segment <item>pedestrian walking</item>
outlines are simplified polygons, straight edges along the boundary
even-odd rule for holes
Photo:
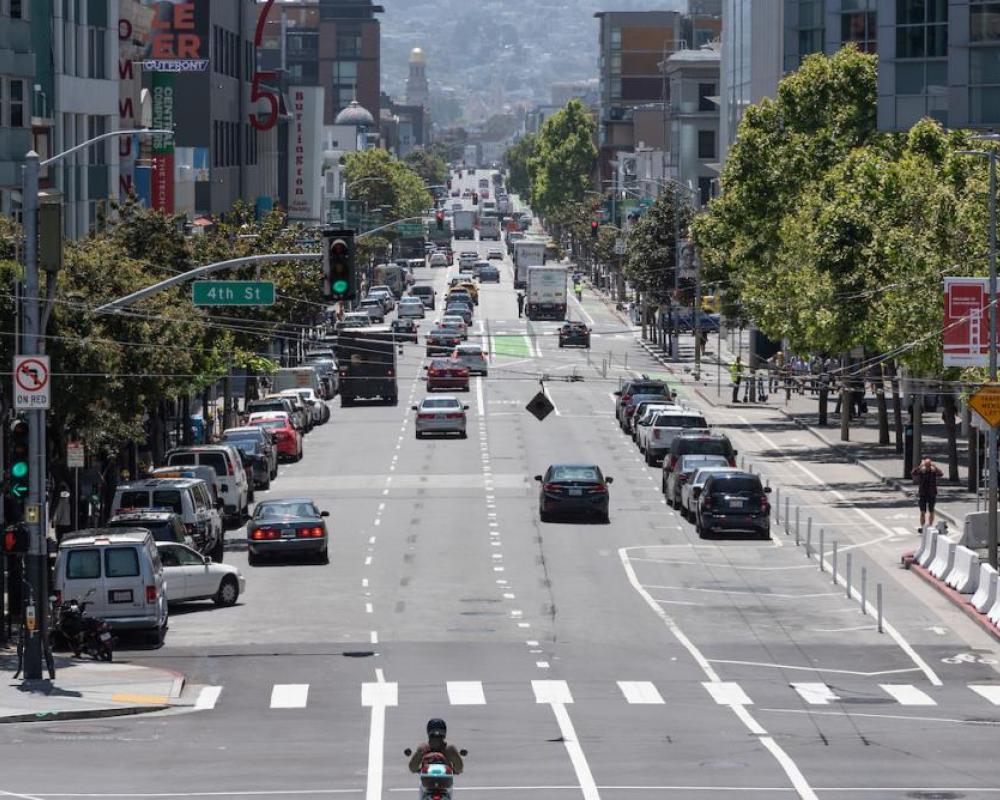
[[[938,486],[938,479],[943,477],[943,473],[932,461],[931,457],[924,457],[919,466],[912,471],[911,475],[918,487],[918,503],[920,515],[920,524],[918,532],[927,524],[934,525],[936,499]]]
[[[764,373],[758,373],[757,398],[758,402],[766,402],[768,398],[768,387],[766,377]]]
[[[740,356],[737,356],[737,360],[730,365],[730,375],[733,388],[732,391],[732,403],[739,403],[738,394],[743,374],[743,367]]]
[[[524,296],[523,292],[518,291],[517,296],[518,316],[520,319],[523,315],[524,301]]]

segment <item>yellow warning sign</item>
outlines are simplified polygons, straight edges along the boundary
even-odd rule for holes
[[[1000,384],[988,384],[981,387],[969,398],[969,407],[975,411],[992,427],[1000,426]]]

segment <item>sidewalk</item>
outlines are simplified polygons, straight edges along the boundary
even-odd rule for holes
[[[125,663],[107,663],[56,656],[56,679],[31,682],[12,679],[16,668],[16,653],[12,648],[0,649],[0,671],[5,675],[0,684],[0,723],[8,723],[96,718],[147,713],[190,704],[180,699],[185,683],[185,676],[170,670]]]

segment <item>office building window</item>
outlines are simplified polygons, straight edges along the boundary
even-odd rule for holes
[[[1000,2],[982,2],[982,0],[971,0],[969,7],[970,23],[970,41],[975,42],[1000,41]]]
[[[874,54],[877,50],[877,31],[876,22],[877,16],[874,11],[855,11],[841,15],[841,44],[854,43],[860,51]]]
[[[710,177],[698,177],[698,189],[700,205],[705,206],[712,199],[715,183],[715,179]]]
[[[26,0],[0,0],[0,13],[4,14],[14,19],[28,19],[28,10],[31,3]]]
[[[699,96],[698,111],[714,111],[717,107],[711,98],[717,95],[717,88],[715,83],[699,83]]]
[[[0,127],[22,128],[27,126],[29,116],[26,110],[27,86],[27,81],[19,78],[4,79],[0,76]],[[6,114],[4,114],[4,101],[6,97]]]
[[[359,30],[338,30],[336,37],[336,58],[341,59],[359,58],[361,56],[362,44],[361,34]]]
[[[88,65],[87,74],[89,78],[102,79],[107,79],[106,50],[105,44],[107,31],[103,28],[87,27],[88,47]]]
[[[1000,122],[1000,47],[970,48],[970,69],[969,73],[970,89],[970,121],[974,124],[994,124]]]
[[[88,149],[88,161],[90,165],[107,165],[107,140],[93,144]],[[105,117],[101,116],[87,116],[87,138],[92,139],[107,132],[107,121]]]
[[[713,130],[698,130],[698,158],[703,160],[716,158],[716,132]]]
[[[947,56],[947,0],[897,0],[896,58],[931,58]]]

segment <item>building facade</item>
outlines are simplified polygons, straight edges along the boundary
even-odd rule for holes
[[[16,216],[19,212],[19,188],[21,184],[21,168],[24,156],[32,147],[32,121],[35,111],[32,107],[35,66],[35,60],[30,19],[30,4],[26,1],[0,0],[0,214]]]
[[[425,107],[429,105],[429,86],[426,73],[426,56],[421,48],[414,48],[411,52],[409,59],[409,72],[406,84],[406,104],[412,106],[421,106]]]
[[[693,191],[698,205],[705,205],[713,195],[719,171],[719,128],[720,118],[718,101],[720,58],[719,50],[710,45],[699,49],[679,51],[668,58],[665,67],[666,75],[670,85],[671,105],[669,138],[670,178]]]

